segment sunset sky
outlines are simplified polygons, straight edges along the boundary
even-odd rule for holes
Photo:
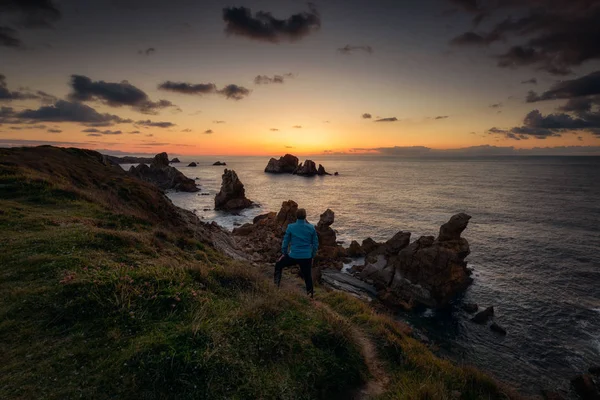
[[[600,154],[600,6],[595,0],[426,0],[422,1],[362,0],[278,1],[120,0],[0,0],[0,146],[50,144],[135,153],[282,155],[287,152],[298,154],[389,152],[396,147],[423,146],[434,149],[450,149],[484,145],[521,148],[568,146],[589,146],[588,151]]]

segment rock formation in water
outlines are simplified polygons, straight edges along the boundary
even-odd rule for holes
[[[179,163],[181,162],[178,158],[174,158],[169,162],[172,163]]]
[[[200,190],[196,185],[193,179],[188,178],[175,168],[170,166],[167,153],[163,152],[155,156],[150,165],[142,164],[130,168],[129,173],[140,179],[154,184],[163,190],[173,189],[186,192],[196,192]]]
[[[331,175],[330,173],[326,172],[325,168],[320,164],[319,165],[317,171],[317,175],[323,176],[324,175]]]
[[[442,225],[437,239],[432,236],[423,236],[409,244],[410,232],[399,232],[384,244],[370,247],[374,249],[367,253],[365,266],[360,274],[361,279],[372,282],[379,290],[379,298],[388,303],[408,308],[417,303],[432,307],[444,307],[459,292],[465,289],[472,281],[465,259],[470,252],[468,241],[460,236],[467,226],[470,216],[462,213],[454,216],[446,223]]]
[[[300,163],[297,168],[293,172],[294,175],[307,176],[313,176],[317,175],[318,171],[315,163],[311,160],[307,160],[303,163]]]
[[[121,157],[106,155],[102,155],[106,160],[112,164],[139,164],[143,163],[148,164],[153,161],[153,157],[141,157],[127,156]]]
[[[194,162],[190,162],[192,163],[188,164],[188,167],[197,167],[197,164]]]
[[[215,166],[225,166],[227,165],[226,162],[217,161],[211,165]]]
[[[286,154],[278,160],[274,158],[270,159],[264,171],[264,172],[269,173],[293,173],[298,166],[298,158],[290,154]]]
[[[234,170],[225,169],[222,178],[222,182],[220,191],[215,197],[215,209],[218,210],[230,211],[239,210],[253,206],[254,203],[245,197],[245,189]]]

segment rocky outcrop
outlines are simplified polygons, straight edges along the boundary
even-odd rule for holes
[[[116,164],[139,164],[143,163],[148,164],[152,162],[153,158],[151,157],[135,157],[131,156],[119,157],[107,155],[103,156],[111,163]]]
[[[343,265],[341,258],[346,256],[347,252],[342,246],[338,245],[336,232],[331,227],[335,220],[335,213],[328,208],[320,217],[319,221],[315,227],[318,236],[319,244],[319,248],[314,262],[316,266],[321,268],[330,267],[341,269]]]
[[[353,240],[350,245],[347,251],[347,252],[348,257],[360,257],[365,255],[365,254],[361,245],[355,240]]]
[[[270,159],[264,171],[264,172],[269,173],[293,173],[297,169],[299,161],[298,158],[290,154],[286,154],[278,160],[274,158]]]
[[[590,400],[600,400],[600,391],[599,386],[595,383],[592,374],[583,374],[578,376],[577,376],[571,380],[571,384],[578,395],[581,399]]]
[[[178,158],[174,158],[169,162],[172,163],[179,163],[181,162]]]
[[[359,276],[368,282],[372,282],[379,290],[381,299],[391,304],[409,308],[418,303],[431,307],[444,307],[459,292],[465,289],[472,281],[464,259],[470,252],[468,241],[460,236],[468,224],[470,216],[463,214],[457,214],[441,227],[438,239],[431,236],[423,236],[410,244],[410,232],[400,231],[384,244],[378,244],[371,240],[363,242],[363,249],[368,248],[365,266]]]
[[[331,175],[330,173],[326,172],[325,168],[320,164],[319,165],[317,171],[317,175],[323,176],[324,175]]]
[[[218,210],[231,211],[244,209],[252,206],[254,203],[245,197],[245,189],[234,170],[225,169],[222,178],[222,182],[220,191],[215,197],[215,209]]]
[[[304,163],[300,163],[296,169],[293,173],[294,175],[307,176],[313,176],[317,175],[318,171],[314,162],[314,161],[310,160],[306,160]]]
[[[476,314],[471,320],[472,321],[479,324],[483,324],[487,323],[488,320],[494,316],[494,310],[493,306],[489,307],[482,311]]]
[[[192,192],[196,192],[200,190],[196,185],[193,179],[188,178],[175,168],[170,166],[167,153],[163,152],[155,156],[150,165],[142,164],[130,168],[129,173],[140,179],[154,184],[163,190],[174,189],[179,191]]]
[[[226,162],[217,161],[211,165],[215,166],[225,166],[227,165]]]
[[[507,333],[506,329],[505,329],[501,326],[495,322],[494,322],[490,325],[490,329],[493,331],[502,335],[506,335]]]
[[[194,162],[190,162],[192,163],[188,164],[188,167],[197,167],[197,164]]]

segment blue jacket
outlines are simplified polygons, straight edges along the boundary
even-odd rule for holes
[[[282,254],[288,254],[291,258],[298,259],[303,259],[314,258],[317,252],[318,246],[318,237],[314,226],[304,220],[299,219],[294,223],[288,225],[284,237],[282,245]],[[288,251],[288,247],[290,247],[289,254]]]

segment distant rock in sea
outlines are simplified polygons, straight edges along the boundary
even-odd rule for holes
[[[217,161],[211,165],[215,166],[225,166],[227,165],[226,162]]]
[[[277,173],[275,174],[284,173],[293,173],[297,169],[299,161],[298,158],[290,154],[286,154],[278,160],[274,158],[270,159],[264,171],[267,173]]]
[[[293,172],[294,175],[307,176],[313,176],[317,175],[318,171],[314,162],[314,161],[310,160],[306,160],[304,163],[300,163],[296,169]]]
[[[153,161],[153,157],[140,157],[128,156],[120,157],[107,155],[103,155],[105,160],[112,164],[137,164],[144,163],[148,164]]]
[[[192,163],[188,164],[188,167],[197,167],[197,164],[194,162],[190,162]]]
[[[179,163],[181,162],[178,158],[174,158],[169,162],[172,163]]]
[[[239,210],[253,206],[255,204],[245,197],[245,188],[234,170],[225,169],[222,178],[221,190],[219,192],[215,197],[215,210],[219,210],[230,211]]]
[[[193,179],[188,178],[175,168],[170,166],[167,153],[163,152],[155,156],[152,160],[149,166],[144,163],[131,167],[129,173],[143,180],[154,184],[163,190],[173,189],[186,192],[196,192],[200,190],[196,185]]]

